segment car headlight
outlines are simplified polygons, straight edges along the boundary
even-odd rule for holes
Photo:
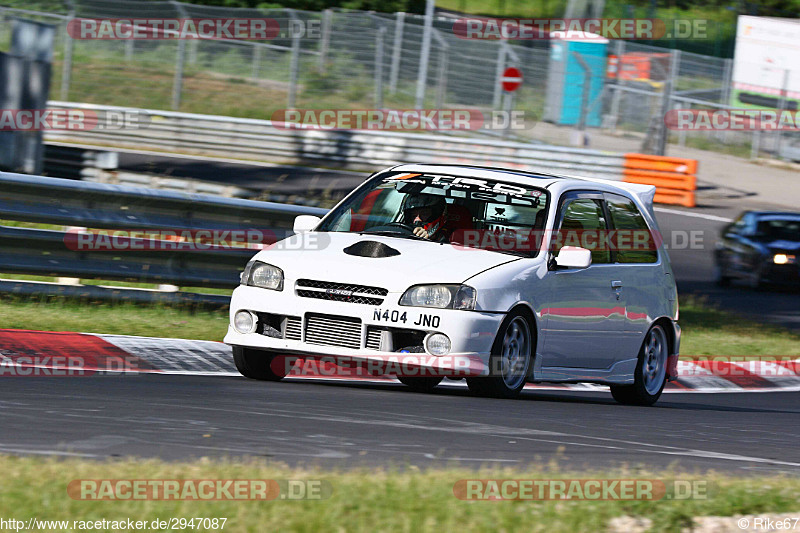
[[[258,261],[250,261],[242,274],[242,281],[245,285],[280,291],[282,292],[284,276],[283,271],[279,268],[269,264]]]
[[[409,288],[403,295],[400,300],[400,305],[406,306],[459,309],[466,310],[474,310],[476,302],[477,292],[474,288],[464,285],[451,285],[437,284],[435,285],[419,285]]]
[[[796,259],[795,255],[788,254],[784,254],[780,253],[773,256],[773,262],[778,265],[793,264]]]

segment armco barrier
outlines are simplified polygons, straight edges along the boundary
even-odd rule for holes
[[[317,165],[371,171],[401,163],[432,163],[494,166],[570,176],[629,181],[658,186],[655,202],[693,206],[697,162],[693,160],[554,146],[532,142],[528,143],[449,135],[379,131],[288,129],[275,127],[271,121],[52,101],[48,105],[53,109],[82,109],[99,113],[145,113],[150,117],[147,127],[98,130],[46,132],[46,140],[131,147],[212,155],[299,165]]]
[[[623,167],[623,181],[656,186],[655,202],[660,203],[680,205],[687,207],[695,207],[696,176],[698,164],[697,160],[671,157],[630,153],[625,155]]]
[[[185,193],[0,172],[0,219],[70,226],[138,231],[225,230],[262,230],[269,240],[282,238],[290,234],[295,216],[303,214],[323,216],[325,209]],[[0,272],[6,273],[171,284],[182,286],[232,288],[239,283],[239,274],[255,250],[230,247],[226,249],[201,249],[189,251],[155,250],[145,246],[147,239],[123,237],[118,240],[125,249],[116,253],[66,246],[78,235],[68,232],[20,227],[0,226]],[[0,283],[0,292],[24,293],[39,289],[24,282]],[[100,298],[100,289],[72,289],[63,294],[91,298]],[[108,290],[109,297],[116,297],[114,290]],[[212,303],[218,303],[218,298],[209,297]]]
[[[505,167],[573,176],[620,180],[624,157],[621,153],[555,146],[531,142],[515,142],[481,138],[433,134],[381,131],[284,129],[275,127],[271,121],[153,110],[146,110],[88,104],[50,101],[48,105],[53,109],[80,109],[102,113],[147,113],[150,122],[145,127],[98,130],[48,131],[44,137],[49,141],[112,145],[203,154],[307,166],[314,165],[371,171],[401,163],[442,163]]]

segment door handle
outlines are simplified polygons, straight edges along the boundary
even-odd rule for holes
[[[620,281],[611,281],[611,285],[612,289],[621,289],[622,287],[622,282]]]

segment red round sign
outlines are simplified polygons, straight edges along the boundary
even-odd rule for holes
[[[510,92],[515,91],[521,84],[523,79],[522,72],[518,68],[510,67],[504,71],[500,80],[503,90]]]

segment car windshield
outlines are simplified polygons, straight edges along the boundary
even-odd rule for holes
[[[524,255],[536,255],[538,247],[530,235],[541,235],[547,211],[548,194],[544,189],[498,181],[465,177],[394,172],[375,176],[326,217],[319,231],[369,233],[414,239],[413,226],[426,224],[426,228],[434,227],[437,233],[432,240]]]
[[[757,233],[763,235],[765,239],[774,240],[800,241],[800,217],[781,217],[779,218],[759,219],[757,227]]]

